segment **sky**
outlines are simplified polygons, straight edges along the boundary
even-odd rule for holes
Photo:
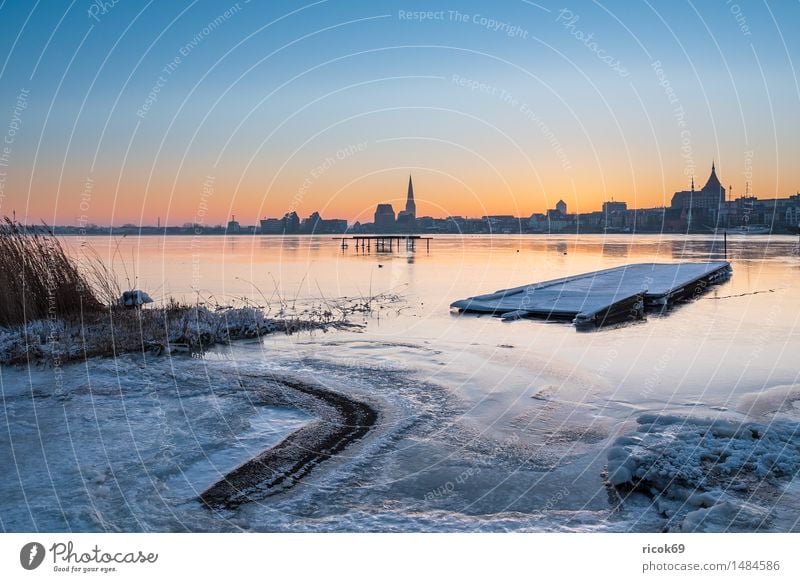
[[[713,160],[721,180],[737,197],[748,191],[761,198],[784,197],[800,190],[800,88],[796,66],[800,66],[800,2],[666,1],[621,2],[505,0],[501,2],[371,1],[265,1],[0,0],[0,214],[48,224],[220,224],[233,215],[244,225],[295,210],[302,218],[318,210],[324,218],[371,221],[376,204],[386,201],[402,209],[409,174],[413,175],[418,216],[510,214],[521,216],[544,211],[563,198],[570,212],[590,212],[612,199],[640,208],[668,205],[673,192],[705,183]]]

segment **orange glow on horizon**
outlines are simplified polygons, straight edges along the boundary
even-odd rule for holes
[[[76,224],[82,216],[87,223],[120,225],[125,223],[154,225],[160,217],[162,225],[175,226],[190,222],[212,225],[224,224],[234,214],[243,225],[254,224],[263,217],[279,218],[286,212],[295,210],[302,219],[317,211],[325,218],[343,218],[349,221],[372,222],[376,204],[391,203],[396,212],[404,208],[408,175],[408,169],[392,169],[353,177],[342,173],[303,187],[303,180],[286,176],[274,183],[266,196],[263,181],[244,180],[236,191],[238,178],[222,175],[210,181],[210,194],[204,194],[204,177],[178,180],[163,176],[149,181],[135,178],[120,180],[118,176],[98,174],[92,178],[90,204],[82,204],[81,196],[87,186],[83,177],[65,177],[59,189],[34,181],[34,188],[60,192],[55,207],[42,196],[31,196],[27,222],[42,220],[52,224]],[[673,192],[689,188],[689,179],[683,180],[679,171],[668,177],[638,171],[633,177],[596,171],[576,172],[569,176],[555,173],[533,176],[530,172],[504,171],[502,176],[473,173],[457,177],[434,169],[412,169],[418,217],[509,215],[524,217],[553,208],[560,198],[567,203],[569,213],[585,213],[600,210],[603,202],[612,199],[627,202],[629,208],[650,208],[669,205]],[[791,176],[756,181],[750,191],[760,198],[787,197],[796,191],[789,185],[800,184],[800,170],[791,168]],[[722,169],[719,173],[725,187],[734,186],[733,197],[745,194],[744,180],[733,181]],[[704,170],[695,178],[697,189],[703,185],[707,177]],[[18,218],[23,217],[24,205],[16,208]],[[9,214],[13,205],[6,201],[4,214]]]

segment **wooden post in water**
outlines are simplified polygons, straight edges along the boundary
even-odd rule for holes
[[[727,252],[727,229],[725,229],[724,232],[724,254],[726,261],[728,257]]]

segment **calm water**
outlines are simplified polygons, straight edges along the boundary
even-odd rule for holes
[[[429,345],[444,353],[445,370],[429,370],[433,376],[498,366],[493,386],[474,387],[467,382],[466,390],[505,386],[521,367],[533,369],[537,376],[551,372],[568,378],[577,395],[587,396],[579,386],[583,374],[612,386],[614,399],[640,408],[698,401],[710,405],[726,405],[737,394],[775,384],[791,384],[798,378],[796,351],[800,329],[800,260],[797,237],[732,237],[728,243],[728,257],[735,273],[731,281],[689,306],[642,324],[584,335],[565,325],[526,321],[508,324],[489,317],[454,316],[448,306],[456,299],[525,284],[634,262],[724,259],[721,239],[695,237],[647,236],[587,236],[577,237],[440,237],[432,242],[431,252],[358,255],[352,246],[343,252],[332,238],[229,237],[181,237],[124,239],[113,251],[107,238],[88,240],[100,253],[110,253],[122,280],[133,279],[158,300],[173,295],[185,300],[212,297],[221,302],[247,297],[260,303],[274,298],[276,287],[285,299],[310,299],[396,292],[405,299],[403,316],[369,320],[368,333],[357,336],[359,341],[415,343]],[[424,363],[398,357],[398,361],[418,369]],[[331,338],[338,346],[342,337]]]
[[[448,310],[451,301],[504,288],[635,262],[722,259],[722,241],[703,237],[599,236],[436,237],[427,251],[364,255],[329,238],[191,237],[92,238],[87,242],[112,262],[120,277],[162,301],[169,297],[263,302],[277,295],[302,303],[327,298],[394,292],[403,300],[365,320],[364,331],[274,337],[213,349],[202,362],[164,357],[143,362],[134,356],[68,368],[66,399],[29,398],[52,384],[52,370],[3,370],[2,379],[10,436],[0,450],[0,466],[16,476],[1,486],[0,515],[4,529],[218,530],[223,529],[292,530],[660,530],[663,518],[643,496],[616,508],[603,484],[607,448],[616,436],[636,428],[635,418],[645,412],[743,420],[753,416],[753,394],[799,391],[797,352],[800,345],[800,260],[797,237],[729,237],[727,253],[733,267],[733,279],[692,303],[634,325],[581,334],[568,324],[455,315]],[[242,379],[277,371],[307,378],[370,401],[382,412],[381,429],[320,471],[290,495],[223,515],[212,515],[191,501],[192,494],[263,446],[269,446],[309,419],[297,410],[259,407],[241,394]],[[779,502],[763,502],[774,514],[765,529],[796,529],[800,506],[796,483],[788,482]],[[79,240],[67,239],[68,250],[80,256]]]

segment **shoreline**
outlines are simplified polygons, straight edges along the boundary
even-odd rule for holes
[[[0,327],[0,366],[29,365],[41,363],[59,366],[63,364],[78,363],[92,357],[115,357],[130,353],[151,354],[156,356],[182,354],[194,356],[215,345],[226,345],[235,341],[259,338],[278,333],[289,335],[304,332],[350,329],[363,329],[362,325],[349,321],[348,316],[357,311],[366,312],[372,307],[354,304],[315,310],[302,314],[284,313],[272,318],[263,309],[252,307],[227,307],[212,309],[202,306],[173,308],[166,306],[143,309],[106,308],[104,312],[77,317],[34,321],[14,327]]]
[[[288,378],[274,378],[279,386],[291,390],[297,398],[294,405],[317,416],[317,420],[293,432],[275,446],[265,450],[226,474],[197,497],[198,501],[209,509],[234,509],[245,503],[262,500],[289,490],[298,484],[319,465],[366,436],[378,422],[379,414],[375,409],[363,402],[348,397],[343,394]]]
[[[693,237],[720,238],[725,234],[737,240],[758,237],[797,237],[800,232],[789,229],[776,229],[768,233],[744,233],[733,231],[721,232],[694,230],[690,231],[640,230],[633,231],[569,230],[548,232],[544,231],[494,232],[432,232],[422,231],[406,233],[402,232],[338,233],[298,233],[284,234],[240,232],[236,233],[228,233],[223,231],[198,233],[192,232],[163,232],[163,228],[158,232],[132,230],[114,229],[104,232],[77,232],[56,230],[53,234],[58,237],[75,238],[91,238],[132,236],[153,237],[186,237],[263,238],[272,239],[295,238],[312,238],[338,240],[343,237],[362,236],[406,236],[410,235],[429,236],[436,238],[495,237],[532,236],[536,237],[579,236],[621,236],[632,237],[637,235],[658,236]]]

